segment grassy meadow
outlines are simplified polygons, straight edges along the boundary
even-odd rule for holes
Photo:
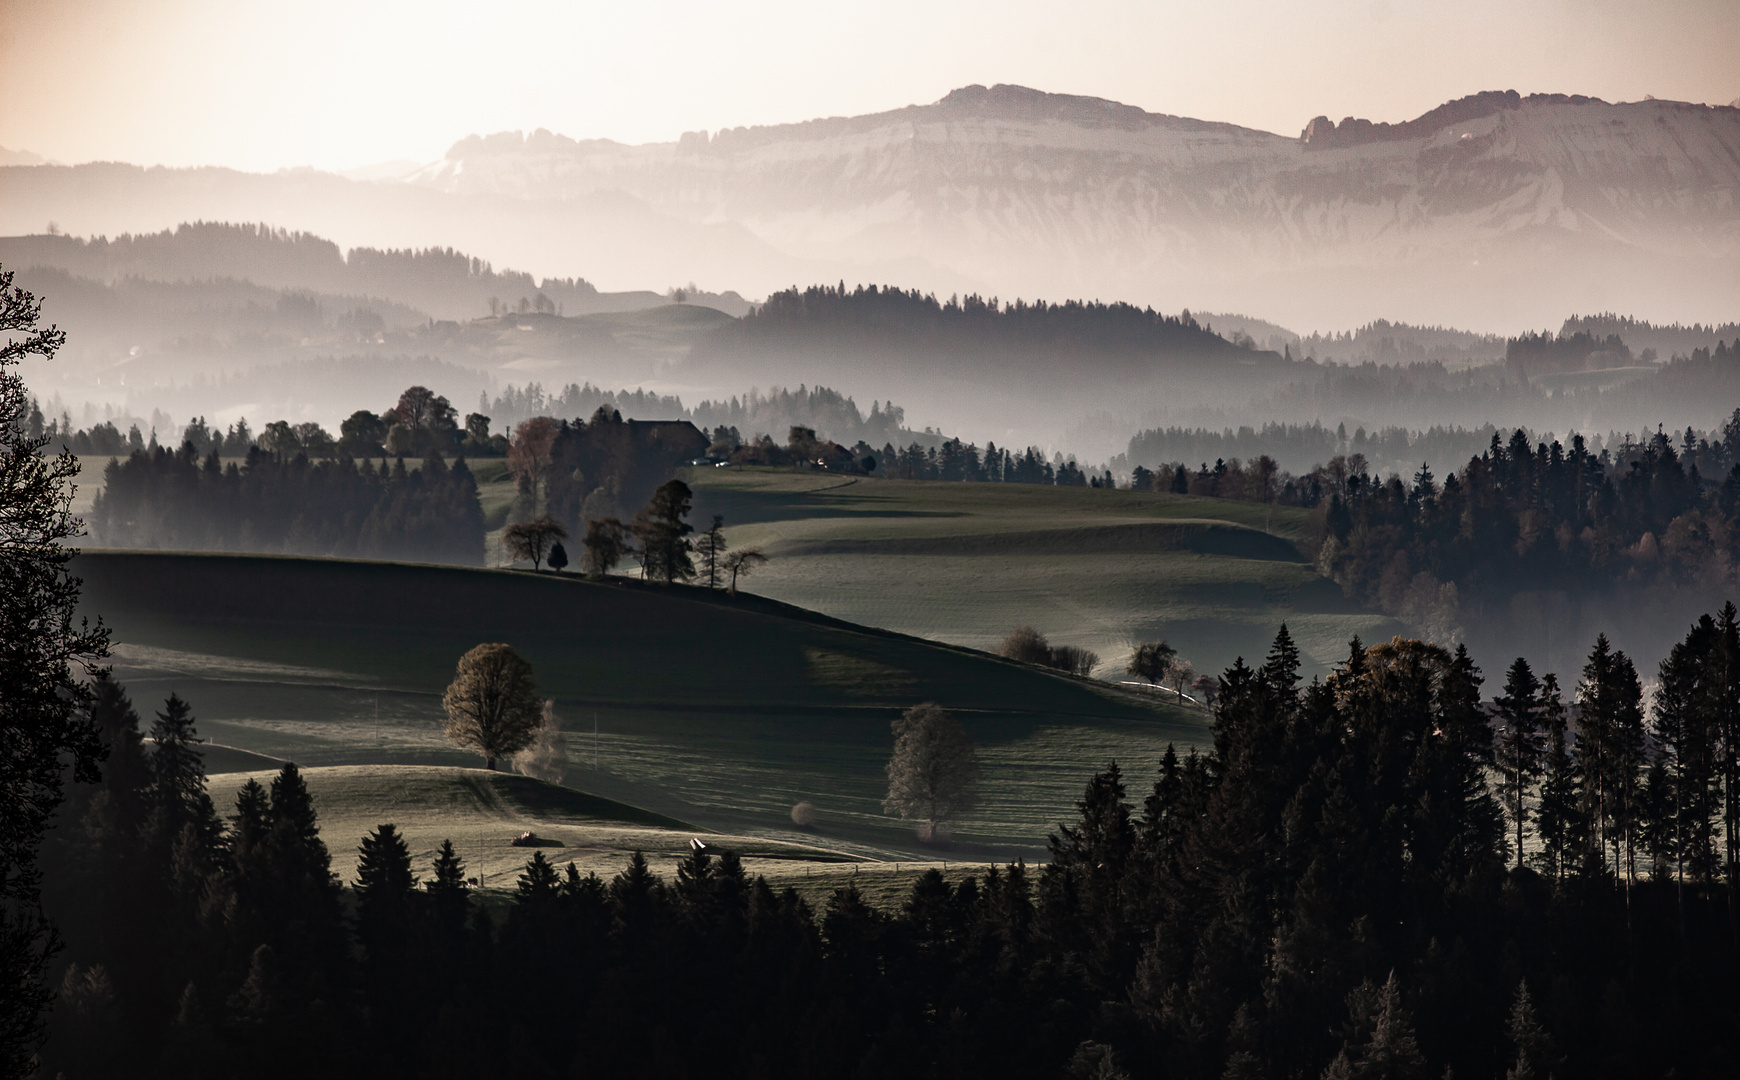
[[[964,860],[1037,855],[1094,770],[1117,757],[1142,787],[1167,742],[1200,742],[1205,714],[1105,685],[1018,665],[970,650],[845,623],[763,598],[526,572],[278,557],[89,551],[74,562],[85,584],[84,607],[114,628],[116,673],[144,712],[174,691],[191,701],[217,771],[250,773],[287,758],[306,768],[475,767],[479,759],[450,746],[442,735],[440,697],[462,652],[483,641],[506,641],[528,658],[569,733],[566,785],[704,828],[875,859],[931,858],[902,823],[881,813],[892,720],[906,705],[933,699],[956,711],[981,748],[983,805],[957,829],[955,854]],[[800,799],[815,803],[820,817],[813,833],[793,829],[788,812]],[[367,815],[393,821],[390,802],[371,809]],[[361,832],[329,841],[336,852]]]
[[[642,851],[656,874],[674,879],[676,862],[690,854],[690,838],[699,838],[712,849],[737,851],[750,875],[764,875],[777,887],[792,886],[818,904],[849,879],[882,903],[898,903],[918,874],[934,867],[954,878],[980,870],[982,862],[944,862],[934,853],[912,862],[832,848],[825,837],[811,834],[805,842],[744,833],[720,833],[584,792],[514,774],[475,768],[376,764],[309,768],[302,773],[319,811],[323,839],[331,852],[334,871],[347,883],[355,879],[359,840],[383,822],[393,822],[406,840],[415,867],[426,876],[443,840],[450,840],[488,897],[510,890],[535,850],[560,867],[574,862],[582,873],[595,872],[607,880],[624,868],[630,851]],[[231,806],[239,789],[251,778],[268,787],[278,768],[257,764],[253,770],[215,773],[210,788],[219,806]],[[509,841],[528,830],[538,837],[535,847],[516,847]]]
[[[1282,621],[1300,643],[1310,675],[1344,659],[1350,637],[1383,640],[1402,630],[1395,621],[1363,610],[1305,562],[1296,545],[1304,534],[1305,510],[1179,495],[1084,488],[882,480],[783,469],[687,469],[685,479],[696,491],[694,520],[701,524],[722,513],[732,546],[759,546],[771,559],[749,583],[761,594],[841,618],[976,649],[994,649],[1011,627],[1030,623],[1055,643],[1086,647],[1102,657],[1096,676],[1118,680],[1136,642],[1165,638],[1203,674],[1219,674],[1239,656],[1261,658]]]
[[[698,525],[722,513],[733,547],[760,546],[770,557],[735,598],[708,590],[505,570],[260,556],[90,550],[78,557],[87,613],[100,614],[116,633],[115,669],[143,712],[176,691],[194,704],[220,804],[246,778],[292,759],[309,771],[339,872],[349,874],[358,838],[384,820],[411,830],[420,865],[446,835],[487,881],[510,875],[530,854],[506,841],[527,828],[563,841],[550,857],[611,873],[638,847],[658,864],[681,857],[692,834],[750,853],[756,871],[821,894],[852,874],[868,892],[890,898],[939,855],[971,863],[1039,855],[1094,769],[1119,759],[1139,800],[1165,744],[1201,742],[1207,715],[1149,690],[1114,686],[1133,642],[1166,637],[1205,674],[1262,653],[1284,620],[1319,670],[1341,658],[1348,636],[1386,637],[1398,627],[1349,603],[1300,556],[1301,511],[1217,500],[1108,490],[870,480],[781,469],[687,469]],[[557,799],[526,794],[552,786],[487,772],[442,737],[440,697],[462,652],[483,641],[507,641],[530,660],[564,724],[571,761]],[[982,799],[946,853],[918,846],[907,826],[881,812],[893,716],[924,699],[955,709],[981,749]],[[1022,622],[1103,657],[1095,679],[1075,679],[987,655],[1010,628]],[[475,462],[486,516],[499,529],[515,497],[502,461]],[[796,830],[788,813],[801,800],[818,807],[816,829]]]

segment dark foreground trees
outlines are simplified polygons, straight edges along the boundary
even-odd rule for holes
[[[1512,775],[1497,765],[1480,673],[1466,653],[1406,639],[1352,647],[1331,676],[1304,682],[1297,647],[1283,634],[1260,665],[1235,664],[1224,674],[1208,743],[1137,771],[1114,763],[1089,780],[1040,869],[1016,863],[919,875],[898,905],[877,905],[850,884],[800,895],[749,875],[735,853],[696,849],[662,875],[638,853],[605,878],[535,854],[513,887],[481,897],[466,887],[465,852],[380,827],[366,838],[350,917],[337,896],[307,785],[294,767],[242,789],[225,823],[206,797],[190,709],[176,698],[160,711],[149,757],[125,693],[100,683],[88,713],[110,755],[100,784],[77,783],[45,855],[49,907],[67,928],[66,1009],[57,1012],[44,1075],[302,1076],[855,1076],[1136,1077],[1650,1077],[1727,1075],[1740,1045],[1739,948],[1731,915],[1729,745],[1740,616],[1727,609],[1696,625],[1673,658],[1674,742],[1646,740],[1644,760],[1627,756],[1631,681],[1618,651],[1598,643],[1579,682],[1575,716],[1549,673],[1532,695],[1545,739],[1541,779],[1522,785],[1534,830],[1518,870],[1500,800]],[[1654,846],[1682,838],[1683,874]],[[1528,679],[1506,677],[1505,696],[1523,701]]]
[[[46,439],[30,437],[24,424],[30,404],[17,365],[31,356],[50,361],[64,342],[64,333],[38,325],[41,302],[13,284],[13,273],[0,270],[0,1077],[24,1076],[30,1069],[30,1052],[39,1032],[39,1009],[49,996],[42,980],[54,939],[40,912],[38,856],[46,823],[62,800],[65,767],[78,781],[95,781],[102,751],[89,718],[79,707],[90,700],[89,687],[78,679],[107,655],[107,631],[74,620],[81,582],[68,571],[76,550],[66,544],[83,530],[69,510],[78,463],[69,453],[43,456]]]

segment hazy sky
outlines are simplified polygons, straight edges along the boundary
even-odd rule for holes
[[[434,160],[466,133],[543,128],[574,136],[638,142],[671,140],[683,131],[862,113],[933,101],[959,85],[1002,82],[1111,98],[1150,109],[1295,134],[1313,114],[1403,121],[1451,98],[1486,89],[1585,93],[1616,101],[1655,97],[1725,104],[1740,96],[1740,0],[1193,0],[1189,2],[976,2],[768,3],[416,2],[189,0],[0,0],[0,145],[70,162],[105,159],[151,164],[224,164],[258,171],[296,164],[341,169],[392,159]]]

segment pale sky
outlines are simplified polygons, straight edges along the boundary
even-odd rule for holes
[[[673,140],[680,132],[872,112],[933,101],[959,85],[1004,83],[1110,98],[1149,109],[1295,135],[1314,114],[1403,121],[1452,98],[1488,89],[1582,93],[1618,101],[1657,97],[1723,105],[1740,97],[1740,0],[1195,0],[1191,2],[921,2],[603,3],[176,0],[0,0],[0,145],[70,163],[98,160],[174,165],[221,164],[255,171],[302,165],[338,170],[394,159],[433,161],[465,134],[543,128],[576,137],[641,142]]]

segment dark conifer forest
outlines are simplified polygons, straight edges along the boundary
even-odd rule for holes
[[[1467,654],[1404,638],[1368,648],[1357,640],[1330,677],[1302,683],[1299,652],[1283,626],[1262,664],[1225,671],[1208,745],[1153,761],[1112,762],[1086,781],[1074,818],[1057,826],[1044,868],[992,864],[956,882],[926,872],[896,911],[878,910],[849,886],[816,903],[748,877],[735,853],[696,850],[663,880],[637,855],[608,880],[532,855],[507,901],[482,904],[467,886],[463,852],[445,844],[432,866],[416,865],[391,824],[362,837],[327,836],[294,764],[220,808],[207,795],[192,705],[171,695],[147,726],[120,685],[100,679],[87,712],[107,751],[100,782],[72,782],[43,855],[45,905],[65,936],[64,975],[45,1060],[50,1075],[277,1076],[1016,1076],[1020,1077],[1719,1076],[1738,1050],[1733,966],[1740,953],[1740,620],[1732,604],[1699,621],[1660,669],[1665,705],[1646,723],[1638,670],[1602,637],[1564,682],[1517,659],[1497,694]],[[340,882],[330,870],[330,846],[359,844],[357,880]]]
[[[109,464],[90,522],[95,535],[122,546],[213,551],[283,552],[288,554],[395,559],[474,565],[483,564],[485,528],[475,480],[462,458],[449,468],[438,453],[424,458],[420,468],[408,471],[402,458],[394,462],[312,461],[300,454],[291,460],[253,447],[243,465],[221,463],[215,450],[201,459],[188,443],[179,450],[141,450]]]

